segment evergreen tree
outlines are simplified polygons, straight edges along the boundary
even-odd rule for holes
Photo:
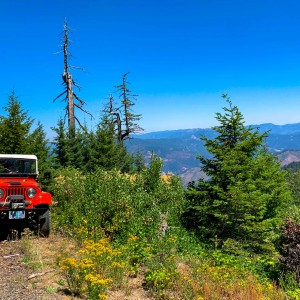
[[[53,152],[53,159],[55,167],[68,167],[68,166],[79,169],[84,170],[86,162],[85,161],[85,156],[86,146],[84,143],[85,139],[86,131],[81,128],[77,130],[76,135],[74,131],[75,127],[68,130],[65,127],[64,121],[61,118],[58,122],[58,127],[52,128],[56,133],[53,144],[54,145]]]
[[[23,109],[21,103],[13,90],[10,96],[9,95],[7,106],[3,107],[6,112],[6,116],[0,116],[0,136],[1,140],[0,149],[0,153],[13,154],[33,154],[37,156],[39,160],[39,170],[41,174],[49,165],[50,161],[49,147],[45,132],[41,123],[38,121],[37,127],[32,131],[33,120],[28,116],[28,112]]]
[[[146,163],[144,155],[140,152],[137,152],[137,153],[133,155],[133,161],[135,172],[139,173],[140,172],[145,169],[146,169]]]
[[[161,158],[157,156],[156,156],[154,152],[152,152],[149,165],[149,168],[145,168],[143,172],[144,176],[144,187],[147,192],[152,192],[158,189],[159,184],[160,186],[161,181],[161,177],[162,173],[161,170],[163,166],[163,162]]]
[[[57,127],[53,127],[52,130],[57,134],[54,138],[53,145],[53,151],[54,165],[56,168],[59,167],[66,167],[68,164],[68,138],[66,130],[63,119],[59,119],[57,125]]]
[[[297,172],[288,172],[287,180],[289,188],[289,189],[291,192],[293,198],[293,202],[299,209],[300,207],[300,170],[295,171]]]
[[[42,173],[47,169],[49,168],[51,163],[50,158],[50,148],[48,139],[46,138],[46,134],[43,128],[43,126],[39,121],[37,127],[29,136],[28,141],[27,151],[23,153],[33,154],[37,156],[39,161],[39,169],[40,173]]]
[[[93,156],[94,150],[93,152],[94,138],[94,133],[95,132],[91,131],[89,133],[87,129],[83,131],[81,135],[82,148],[82,152],[83,162],[82,169],[87,172],[89,172],[95,169],[95,164],[96,162]]]
[[[212,140],[203,137],[207,149],[213,156],[209,159],[199,156],[203,171],[210,177],[209,181],[201,180],[196,184],[191,183],[187,191],[187,196],[189,203],[189,208],[184,216],[187,226],[192,227],[203,237],[219,240],[221,243],[228,239],[233,239],[242,242],[244,246],[254,250],[270,244],[266,243],[270,238],[270,233],[284,205],[289,201],[290,197],[285,180],[285,172],[280,169],[280,163],[264,148],[264,141],[267,133],[262,134],[250,127],[245,127],[243,117],[236,106],[233,106],[229,98],[224,94],[229,107],[223,107],[225,114],[217,113],[216,118],[221,125],[212,128],[219,134]]]
[[[18,101],[18,98],[15,94],[13,89],[12,92],[8,99],[7,105],[3,108],[7,115],[5,116],[0,116],[0,137],[1,141],[0,146],[0,152],[5,153],[14,154],[27,153],[30,130],[33,123],[33,120],[29,117],[27,112],[22,107],[21,102]]]
[[[92,159],[94,163],[94,168],[101,167],[107,170],[115,168],[120,170],[124,172],[129,172],[131,168],[132,163],[131,158],[123,144],[115,139],[114,126],[112,122],[110,122],[107,115],[105,115],[101,121],[97,126],[96,132],[93,136],[92,155]]]
[[[82,128],[77,130],[75,135],[75,128],[71,128],[68,132],[67,143],[67,150],[68,148],[67,155],[67,166],[70,166],[79,169],[83,170],[85,165],[84,160],[84,152],[85,146],[83,143],[83,137],[84,133]]]

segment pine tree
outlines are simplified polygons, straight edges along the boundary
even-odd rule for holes
[[[8,99],[7,105],[3,108],[7,115],[5,116],[0,116],[0,141],[1,139],[0,148],[0,153],[20,154],[27,152],[28,144],[28,139],[33,121],[28,115],[28,112],[23,109],[21,102],[18,101],[18,98],[15,94],[13,89],[12,92]]]
[[[63,119],[59,119],[57,125],[57,127],[53,127],[52,129],[56,134],[52,143],[53,145],[53,153],[54,165],[56,168],[59,167],[66,167],[68,164],[68,143],[67,134]]]
[[[209,181],[200,180],[197,185],[191,183],[187,192],[190,207],[184,217],[187,226],[196,228],[197,233],[205,238],[218,239],[221,243],[228,239],[233,239],[242,242],[244,246],[254,250],[263,247],[270,238],[270,231],[285,204],[290,201],[290,197],[285,180],[285,172],[280,169],[280,165],[273,155],[267,152],[264,143],[267,133],[262,134],[250,127],[245,127],[243,117],[238,108],[224,94],[228,107],[223,107],[225,114],[217,113],[216,118],[221,125],[212,128],[219,134],[212,140],[202,137],[206,147],[213,157],[209,159],[199,156],[202,168],[209,177]]]
[[[96,132],[93,137],[92,154],[92,158],[94,162],[94,168],[101,167],[107,170],[115,168],[121,171],[125,172],[129,172],[131,168],[132,164],[131,158],[123,144],[116,140],[114,130],[114,126],[112,122],[110,122],[108,116],[104,115],[101,121],[97,126]]]
[[[290,189],[293,199],[293,204],[300,208],[300,170],[298,170],[295,172],[289,171],[288,173],[287,180],[289,187],[289,191]]]
[[[33,154],[37,156],[39,160],[39,170],[41,174],[50,165],[50,157],[48,141],[42,125],[39,121],[36,128],[32,131],[33,119],[28,116],[28,112],[23,109],[21,103],[13,90],[10,96],[9,95],[7,106],[5,106],[3,110],[7,112],[6,116],[0,116],[0,136],[1,140],[0,149],[0,153],[13,154]]]
[[[40,173],[42,173],[51,166],[50,153],[50,148],[48,139],[46,137],[46,133],[43,128],[43,126],[39,121],[37,127],[32,133],[31,132],[28,138],[28,143],[27,150],[23,153],[33,154],[37,156],[39,161],[39,169]]]
[[[146,163],[144,155],[140,152],[137,152],[137,153],[133,155],[133,161],[135,172],[139,173],[140,172],[145,169],[146,169]]]
[[[83,163],[82,168],[83,171],[88,172],[95,170],[95,164],[96,162],[94,156],[93,158],[94,149],[93,151],[94,139],[94,132],[92,131],[89,132],[86,128],[85,130],[83,130],[81,134],[82,152]]]
[[[87,131],[86,127],[82,127],[74,132],[75,128],[73,128],[70,130],[65,127],[64,121],[61,118],[58,122],[57,127],[51,128],[56,134],[53,143],[53,159],[55,168],[62,167],[71,167],[76,168],[82,170],[86,170],[86,165],[88,164],[88,160],[91,159],[89,146],[91,143],[90,139],[90,135]]]
[[[67,140],[67,166],[73,167],[78,169],[83,170],[85,165],[84,160],[84,152],[85,146],[83,143],[83,129],[77,129],[75,135],[75,128],[70,128],[72,129],[68,131]]]

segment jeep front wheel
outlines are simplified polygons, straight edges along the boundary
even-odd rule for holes
[[[39,216],[39,235],[42,237],[48,237],[50,233],[50,211],[48,208],[44,213]]]

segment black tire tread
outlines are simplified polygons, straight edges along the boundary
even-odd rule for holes
[[[50,209],[47,209],[44,213],[39,216],[39,235],[42,237],[48,237],[50,233],[50,219],[51,221],[50,213]]]

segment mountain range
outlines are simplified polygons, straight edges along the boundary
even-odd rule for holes
[[[204,147],[204,143],[201,139],[202,135],[212,140],[218,134],[212,129],[208,128],[204,129],[198,128],[193,129],[183,129],[163,131],[153,132],[136,135],[131,139],[126,142],[126,147],[130,153],[142,153],[147,163],[153,153],[163,159],[163,171],[179,175],[182,179],[185,186],[188,182],[197,180],[201,177],[205,178],[205,174],[201,171],[197,157],[200,154],[208,157],[210,155]],[[250,126],[262,133],[267,131],[268,135],[266,141],[266,145],[270,151],[276,155],[281,162],[282,166],[288,165],[293,162],[300,161],[300,123],[281,125],[268,124],[252,125]]]

